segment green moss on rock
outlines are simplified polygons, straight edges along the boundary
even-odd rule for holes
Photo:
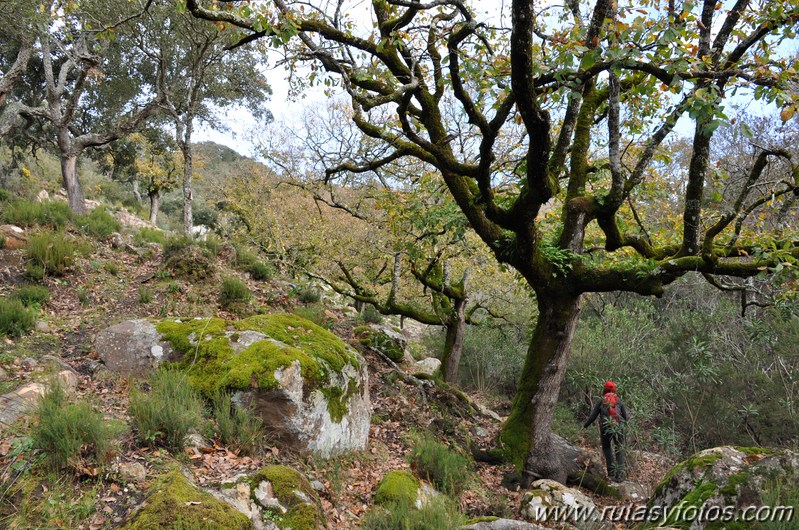
[[[311,322],[295,315],[288,314],[257,315],[237,322],[229,322],[219,318],[166,320],[158,324],[156,329],[177,353],[179,367],[186,371],[193,385],[208,396],[220,391],[247,390],[253,388],[269,390],[279,386],[274,374],[279,369],[288,367],[295,362],[299,363],[308,391],[329,384],[331,371],[339,372],[348,364],[356,369],[360,368],[357,356],[340,338]],[[255,331],[275,340],[259,340],[237,354],[230,343],[238,340],[238,332]],[[346,401],[329,404],[330,416],[341,418],[346,411]],[[356,390],[350,384],[346,390],[340,389],[341,399],[350,397]]]
[[[408,471],[396,470],[388,473],[382,480],[378,486],[375,496],[374,504],[379,505],[385,505],[395,503],[399,504],[412,505],[416,502],[420,483],[418,479]]]
[[[320,506],[320,501],[318,495],[304,476],[293,468],[280,465],[272,465],[261,469],[248,478],[252,492],[256,490],[261,482],[266,481],[270,483],[275,496],[281,504],[289,510],[284,514],[274,514],[280,518],[280,527],[295,530],[312,530],[325,526],[325,521]],[[303,496],[312,502],[307,503]]]
[[[160,478],[151,488],[145,506],[139,510],[129,522],[122,526],[122,530],[177,530],[192,529],[247,530],[252,529],[252,523],[248,518],[227,504],[192,486],[179,470],[175,470]]]
[[[695,455],[676,465],[666,473],[663,479],[656,487],[652,498],[657,498],[664,489],[669,486],[671,479],[683,470],[687,469],[693,472],[700,468],[707,468],[712,467],[714,463],[722,457],[722,454],[718,452],[712,452],[701,456]]]

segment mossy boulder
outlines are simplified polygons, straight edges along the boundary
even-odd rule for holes
[[[378,324],[371,324],[369,325],[360,326],[354,330],[360,343],[382,353],[394,362],[399,363],[406,359],[406,354],[407,340],[404,335],[387,326]],[[408,354],[408,359],[411,363],[413,360]]]
[[[377,505],[386,505],[394,503],[398,503],[408,505],[415,505],[417,499],[420,486],[420,481],[411,472],[403,470],[395,470],[386,474],[379,484],[376,490],[374,502]]]
[[[250,530],[254,527],[249,519],[230,505],[198,489],[177,469],[158,479],[150,489],[146,500],[130,520],[123,524],[121,530],[179,530],[187,529]]]
[[[263,468],[251,475],[240,477],[235,481],[224,485],[220,492],[215,495],[232,505],[253,522],[254,528],[302,530],[315,530],[327,527],[319,498],[304,475],[292,468],[280,465],[272,465]]]
[[[706,522],[693,520],[691,514],[695,515],[700,512],[689,507],[701,508],[706,513],[731,507],[742,509],[748,506],[771,505],[783,505],[799,496],[796,483],[799,478],[799,454],[791,451],[776,451],[764,448],[722,446],[701,451],[673,467],[656,488],[648,505],[667,508],[672,512],[665,518],[665,524],[681,528],[712,528]]]
[[[298,450],[306,450],[325,457],[348,451],[364,449],[367,441],[371,412],[368,389],[368,373],[363,358],[339,338],[314,323],[292,314],[270,314],[232,321],[215,318],[193,318],[156,321],[128,321],[101,332],[96,343],[98,352],[108,366],[119,372],[138,375],[161,362],[168,362],[186,371],[193,386],[209,397],[219,391],[232,393],[235,404],[252,408],[263,420],[268,433],[283,444]],[[127,365],[116,360],[128,358]]]

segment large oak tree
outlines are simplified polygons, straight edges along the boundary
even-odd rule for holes
[[[194,15],[239,27],[247,40],[266,38],[285,44],[297,60],[312,62],[317,80],[321,69],[350,95],[354,122],[364,133],[389,147],[385,156],[368,162],[371,169],[410,156],[435,168],[472,228],[500,261],[514,267],[537,293],[538,317],[512,412],[503,428],[502,439],[507,455],[523,470],[525,483],[539,476],[566,481],[566,454],[550,427],[584,293],[622,291],[658,296],[680,276],[696,270],[708,276],[751,277],[799,257],[796,231],[771,232],[756,222],[756,212],[767,203],[749,195],[774,156],[790,161],[791,174],[771,185],[773,203],[797,192],[797,153],[761,148],[733,203],[706,202],[706,184],[717,169],[711,145],[716,128],[725,120],[725,102],[733,95],[777,105],[787,121],[797,109],[797,59],[786,52],[799,22],[799,4],[794,0],[627,2],[568,0],[561,5],[512,0],[509,24],[483,22],[463,0],[371,0],[372,25],[359,22],[346,2],[277,1],[225,5],[186,1]],[[691,130],[688,173],[663,204],[675,226],[670,230],[652,230],[640,208],[648,180],[665,167],[662,147],[681,119]]]

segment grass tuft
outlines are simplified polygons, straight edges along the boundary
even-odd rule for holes
[[[33,306],[40,307],[48,301],[50,297],[50,291],[45,286],[35,285],[25,285],[18,288],[12,295],[13,298],[20,301],[24,306],[29,307]]]
[[[106,421],[101,413],[95,410],[89,403],[83,402],[70,403],[64,391],[58,384],[49,389],[42,399],[36,411],[37,422],[32,430],[33,446],[43,452],[46,462],[53,468],[60,469],[82,465],[85,458],[101,465],[107,461],[119,428],[113,423]]]
[[[220,301],[221,305],[226,306],[237,303],[241,303],[249,301],[251,299],[252,295],[246,284],[234,277],[228,277],[223,280],[220,295]]]
[[[18,337],[30,331],[35,326],[36,315],[35,311],[29,309],[19,300],[2,297],[0,300],[0,335],[5,335],[11,337]]]
[[[227,446],[238,450],[244,454],[251,454],[256,450],[263,435],[263,421],[254,415],[252,411],[233,404],[229,393],[216,393],[213,399],[213,413],[221,441]]]
[[[122,224],[103,207],[99,207],[94,209],[88,214],[76,217],[75,224],[83,233],[100,240],[104,240],[111,236],[114,232],[119,232]]]
[[[47,231],[31,236],[27,246],[26,255],[31,264],[44,270],[45,274],[54,275],[62,275],[65,271],[74,261],[74,255],[75,249],[73,244],[64,234],[59,232]]]
[[[465,490],[473,477],[471,469],[472,465],[470,460],[441,443],[426,437],[421,437],[408,455],[408,460],[419,476],[426,479],[435,484],[438,489],[449,495],[456,495]]]
[[[161,369],[154,374],[150,380],[150,392],[132,390],[130,400],[129,413],[139,441],[149,445],[161,445],[174,452],[183,449],[185,437],[200,425],[203,417],[204,407],[202,400],[190,386],[186,374],[176,370]]]

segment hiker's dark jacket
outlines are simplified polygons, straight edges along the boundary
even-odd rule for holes
[[[602,436],[605,436],[608,424],[613,422],[609,415],[609,411],[607,407],[603,407],[604,399],[600,398],[594,406],[591,414],[583,426],[588,428],[601,414],[600,425],[600,432]],[[626,409],[620,399],[619,400],[616,406],[619,415],[625,423],[628,419],[628,415]]]

